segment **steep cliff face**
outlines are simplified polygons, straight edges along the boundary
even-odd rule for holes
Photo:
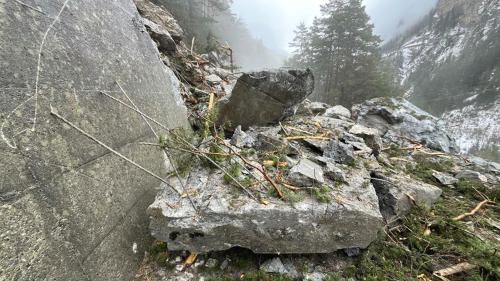
[[[473,153],[498,161],[499,157],[500,126],[498,120],[498,112],[500,100],[500,2],[496,0],[440,0],[433,11],[416,26],[401,36],[388,43],[384,48],[385,55],[399,70],[401,83],[407,91],[407,98],[424,109],[442,117],[460,144],[462,152]]]

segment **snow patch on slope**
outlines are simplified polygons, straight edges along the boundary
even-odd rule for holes
[[[500,115],[498,114],[500,111],[500,102],[497,102],[490,107],[479,107],[475,104],[467,106],[461,109],[454,110],[443,114],[442,118],[445,122],[447,124],[448,130],[457,141],[462,153],[467,153],[474,149],[479,150],[485,149],[492,145],[500,146]]]

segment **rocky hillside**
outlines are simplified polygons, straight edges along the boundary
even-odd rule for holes
[[[474,153],[498,161],[499,157],[500,125],[498,112],[500,101],[500,3],[496,0],[441,0],[430,14],[412,29],[387,44],[384,48],[385,55],[399,70],[401,83],[407,91],[406,95],[413,103],[434,114],[441,116],[458,142],[462,152]]]
[[[185,161],[179,162],[148,209],[151,233],[156,239],[136,276],[137,280],[407,280],[420,276],[424,280],[452,275],[460,280],[483,277],[488,280],[499,275],[497,257],[492,245],[498,241],[497,214],[494,201],[497,197],[499,181],[498,165],[479,159],[457,156],[458,146],[446,130],[446,124],[404,99],[374,99],[355,106],[351,109],[306,100],[314,90],[314,76],[308,70],[281,70],[234,74],[228,73],[219,54],[200,55],[186,51],[184,43],[178,41],[171,52],[163,52],[165,64],[175,68],[182,83],[184,101],[191,111],[194,134],[180,130],[148,146],[168,152],[183,151]],[[491,216],[495,219],[470,231],[461,221],[475,222],[476,218],[467,213],[480,203],[480,216]],[[157,31],[149,29],[153,38],[158,36]],[[457,266],[459,271],[448,273]],[[454,253],[447,250],[454,246]]]

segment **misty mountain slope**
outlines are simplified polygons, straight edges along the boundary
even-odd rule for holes
[[[474,153],[498,161],[500,157],[499,147],[500,137],[499,107],[500,99],[500,2],[496,0],[440,0],[434,10],[416,26],[384,46],[385,58],[399,69],[400,82],[407,91],[406,95],[412,102],[426,110],[442,117],[448,124],[449,128],[460,143],[462,152]]]

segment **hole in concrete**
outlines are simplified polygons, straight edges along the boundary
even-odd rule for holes
[[[170,240],[175,241],[180,233],[178,232],[171,232],[169,235]]]

